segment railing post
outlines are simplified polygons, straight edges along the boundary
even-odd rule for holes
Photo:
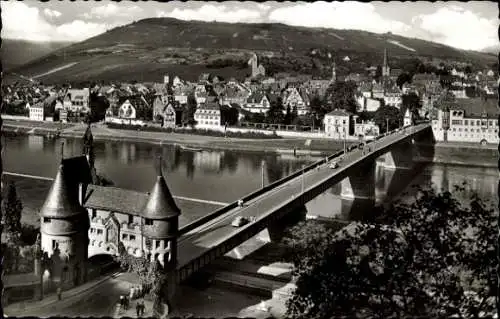
[[[264,172],[265,172],[264,170],[265,162],[266,161],[262,160],[261,165],[261,188],[264,188],[265,184],[265,176]]]

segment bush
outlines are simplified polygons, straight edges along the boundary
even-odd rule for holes
[[[116,129],[137,131],[154,132],[174,133],[183,134],[190,134],[207,136],[222,137],[242,138],[259,139],[273,139],[282,138],[279,136],[275,134],[269,135],[263,133],[255,132],[234,132],[228,131],[226,132],[216,131],[205,129],[174,129],[170,128],[150,127],[142,127],[138,125],[131,125],[110,123],[106,125],[109,127],[107,128]]]

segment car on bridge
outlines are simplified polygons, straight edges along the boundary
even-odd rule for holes
[[[240,227],[245,225],[249,223],[250,221],[250,219],[246,217],[242,216],[236,216],[238,217],[234,218],[231,224],[234,227]]]
[[[335,162],[331,162],[328,167],[331,169],[335,169],[339,167],[339,166],[338,162],[334,161]]]

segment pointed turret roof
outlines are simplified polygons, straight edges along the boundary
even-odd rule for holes
[[[40,211],[40,215],[45,217],[60,218],[66,218],[81,214],[86,214],[86,211],[79,203],[77,195],[77,190],[68,179],[65,172],[64,165],[61,163],[56,177],[52,185],[44,203]]]
[[[180,215],[180,210],[176,204],[172,196],[164,178],[162,175],[159,175],[147,201],[143,214],[144,217],[154,219],[166,219],[178,216]]]
[[[180,210],[176,204],[163,176],[161,166],[162,168],[162,158],[161,154],[157,160],[156,166],[157,178],[156,182],[151,191],[143,212],[143,216],[147,218],[156,219],[168,219],[174,217],[180,216]]]

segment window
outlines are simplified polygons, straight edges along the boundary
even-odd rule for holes
[[[135,239],[135,235],[129,235],[129,239],[132,241],[136,240]]]
[[[134,220],[133,215],[128,215],[128,224],[132,224],[133,222],[133,218]]]
[[[43,222],[46,223],[50,223],[51,222],[51,218],[45,217],[44,216]]]
[[[57,244],[56,240],[52,240],[52,247],[54,250],[57,246]]]
[[[468,120],[464,120],[464,125],[468,125]]]
[[[92,219],[96,218],[97,217],[97,213],[95,209],[92,209]]]
[[[480,126],[481,124],[480,120],[477,120],[476,123],[477,126]]]
[[[122,234],[122,239],[125,240],[129,237],[128,236],[127,234]]]
[[[492,121],[489,121],[489,126],[493,126],[493,125]]]
[[[101,229],[97,229],[97,234],[99,235],[103,234],[103,230]]]
[[[161,242],[160,240],[155,240],[155,247],[157,250],[160,246]]]

